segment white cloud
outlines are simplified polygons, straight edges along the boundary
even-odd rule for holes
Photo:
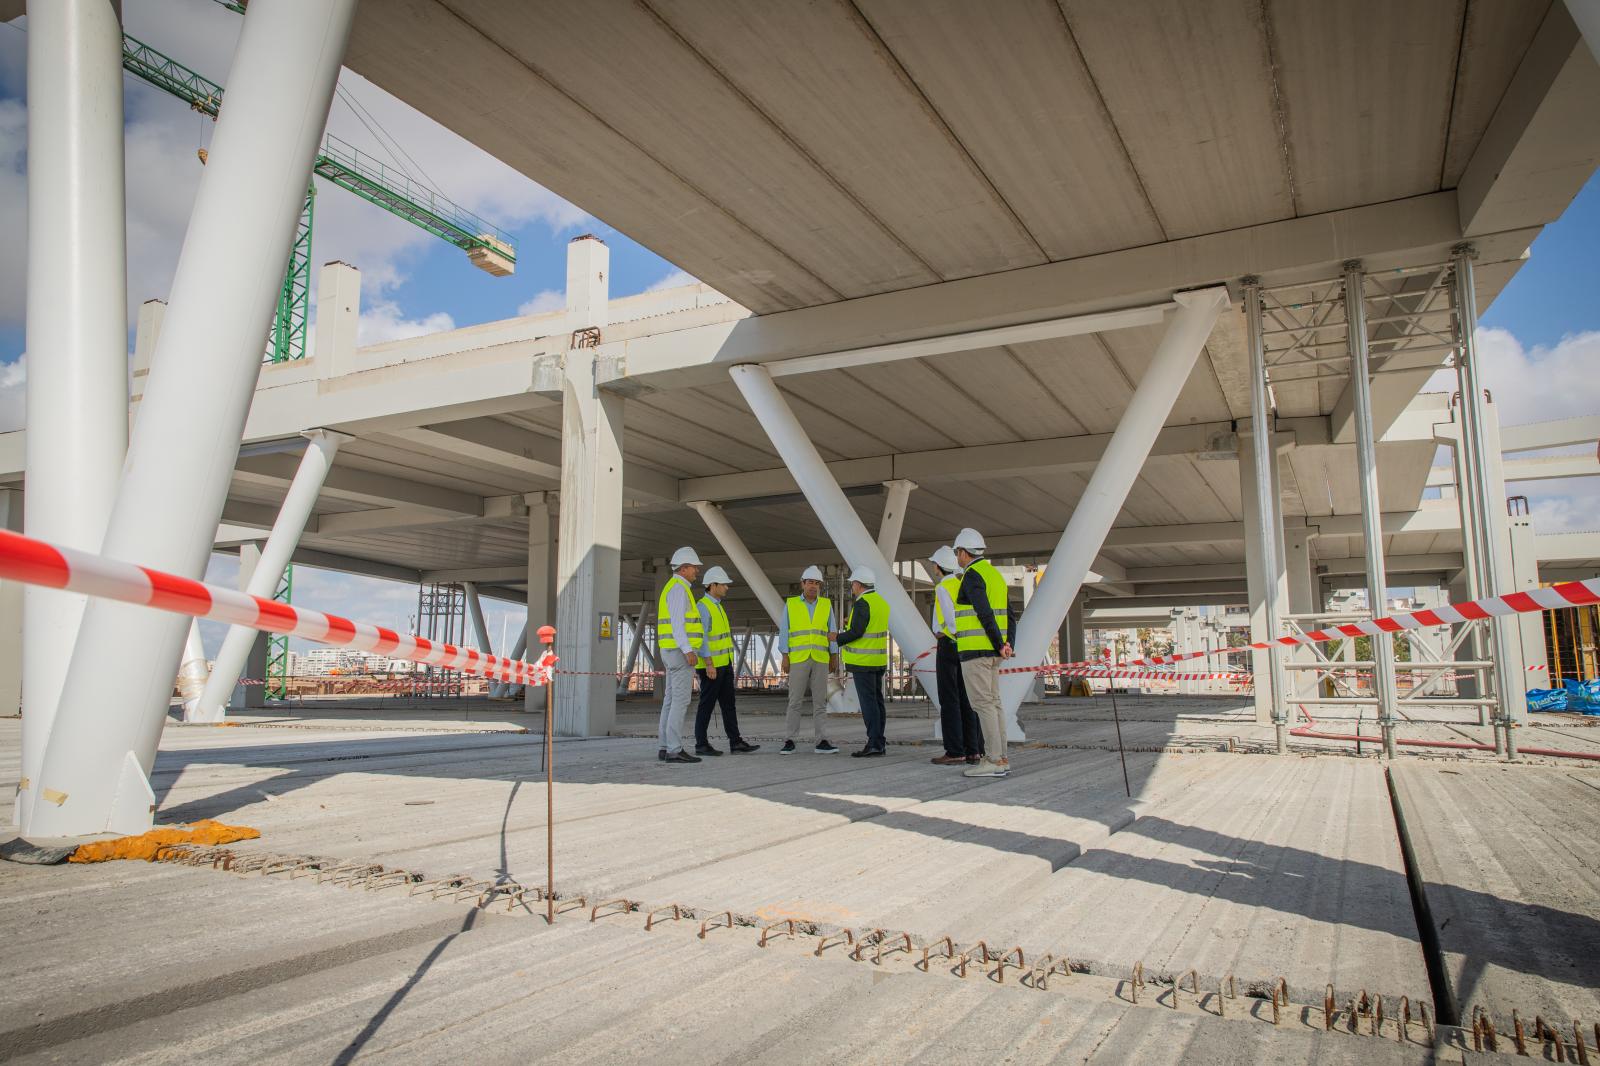
[[[357,332],[357,344],[363,346],[420,336],[455,329],[455,323],[448,313],[436,312],[420,318],[407,319],[396,302],[384,300],[377,303],[360,314]]]
[[[674,269],[650,285],[643,291],[652,292],[688,285],[697,284],[699,280],[680,269]]]
[[[0,364],[0,432],[7,432],[22,428],[25,421],[26,354],[11,362]]]
[[[195,150],[210,142],[214,124],[155,88],[129,76],[124,81],[130,326],[143,300],[167,297],[202,171]],[[454,201],[507,230],[539,223],[558,233],[592,221],[583,212],[348,70],[341,72],[341,88],[369,114],[360,118],[346,100],[336,95],[327,130],[391,168],[395,161],[375,130],[385,131],[426,167],[428,180]],[[353,195],[319,182],[313,255],[316,263],[339,258],[362,270],[364,295],[371,301],[406,280],[418,259],[436,247],[437,239]],[[127,32],[225,86],[242,19],[219,6],[184,0],[144,0],[126,5]],[[24,319],[26,255],[26,110],[20,99],[0,99],[0,227],[13,238],[0,253],[0,325],[20,325]],[[19,29],[0,29],[0,96],[21,95],[25,81],[27,36]],[[417,170],[408,160],[400,169]]]
[[[1526,349],[1509,331],[1502,329],[1480,329],[1477,335],[1479,358],[1485,385],[1495,400],[1502,425],[1512,425],[1592,414],[1600,408],[1600,331],[1588,331],[1563,337],[1555,346]]]
[[[521,316],[535,315],[563,309],[565,305],[565,293],[557,290],[543,290],[517,308],[517,314]]]
[[[1600,531],[1600,493],[1593,491],[1546,492],[1535,489],[1524,491],[1529,497],[1535,531],[1542,534]],[[1592,479],[1582,479],[1593,485]]]

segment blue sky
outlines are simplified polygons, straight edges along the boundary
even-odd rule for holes
[[[567,240],[588,231],[604,238],[612,252],[612,294],[619,296],[689,279],[662,259],[346,70],[329,119],[329,132],[403,170],[417,166],[427,183],[516,235],[519,267],[512,278],[495,279],[471,267],[459,251],[339,189],[319,188],[313,256],[316,263],[338,258],[362,269],[362,343],[372,343],[560,306]],[[1529,262],[1483,316],[1481,340],[1487,377],[1506,425],[1600,411],[1600,180],[1592,180],[1563,218],[1537,239]],[[141,301],[167,295],[200,171],[195,150],[209,142],[211,123],[179,102],[130,77],[125,80],[130,328]],[[0,251],[0,432],[22,422],[26,209],[25,20],[0,25],[0,231],[11,237]],[[233,13],[205,0],[124,0],[127,31],[224,85],[240,21]],[[304,571],[302,601],[384,625],[405,626],[416,603],[413,586]],[[1526,486],[1541,531],[1600,528],[1600,485],[1584,480]],[[487,625],[496,643],[506,618],[521,622],[522,608],[489,603]],[[207,576],[232,584],[237,563],[219,555]],[[386,146],[385,138],[404,147],[405,160]]]

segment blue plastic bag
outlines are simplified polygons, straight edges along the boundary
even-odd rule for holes
[[[1552,712],[1565,712],[1568,708],[1568,693],[1563,689],[1554,690],[1538,688],[1527,690],[1527,703],[1529,711]]]
[[[1563,688],[1567,698],[1567,709],[1586,714],[1600,714],[1600,680],[1582,681],[1571,679],[1563,679]]]

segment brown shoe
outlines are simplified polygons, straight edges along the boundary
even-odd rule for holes
[[[941,755],[930,760],[933,764],[940,765],[964,765],[966,761],[965,757],[957,756]]]

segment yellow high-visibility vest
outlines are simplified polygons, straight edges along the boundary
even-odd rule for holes
[[[987,559],[979,559],[967,567],[967,573],[976,572],[982,577],[988,602],[1003,640],[1009,640],[1008,590],[1004,579]],[[958,598],[956,604],[956,642],[958,652],[977,651],[999,651],[992,643],[978,618],[974,608]]]
[[[658,600],[656,627],[659,650],[680,650],[686,653],[697,650],[692,646],[698,642],[694,639],[703,635],[703,629],[698,610],[698,604],[689,581],[675,573],[664,586]],[[683,627],[692,647],[679,649],[673,631],[668,603],[670,591],[676,586],[682,586],[688,598],[688,607]]]
[[[934,627],[936,636],[943,636],[952,640],[956,639],[956,626],[954,617],[946,618],[942,600],[935,594]],[[945,591],[954,605],[962,579],[962,574],[957,573],[946,576],[939,582],[937,588]]]
[[[819,596],[815,605],[808,603],[803,596],[793,596],[786,601],[789,656],[791,664],[813,661],[827,662],[829,657],[828,623],[831,619],[831,602],[827,597]]]
[[[888,664],[888,633],[889,605],[876,591],[867,591],[857,600],[858,604],[866,604],[869,610],[869,619],[866,630],[861,638],[841,648],[841,658],[845,665],[872,668],[886,668]]]
[[[700,601],[709,611],[711,618],[710,630],[705,633],[706,643],[706,653],[710,660],[711,665],[718,667],[729,665],[732,661],[734,645],[727,613],[720,602],[709,596]]]

